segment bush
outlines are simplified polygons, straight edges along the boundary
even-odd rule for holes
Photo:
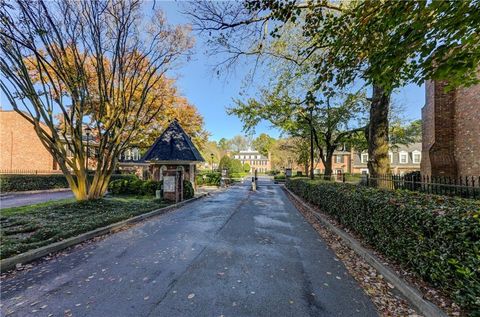
[[[184,180],[183,183],[183,198],[186,199],[190,199],[194,197],[194,190],[193,186],[191,182],[187,180]]]
[[[113,195],[133,195],[142,196],[146,195],[150,196],[154,196],[157,190],[161,189],[162,182],[151,180],[143,181],[139,179],[135,178],[129,179],[123,179],[117,180],[110,182],[109,187],[109,192]]]
[[[427,281],[451,295],[454,300],[463,307],[475,311],[480,309],[480,201],[431,195],[407,191],[391,191],[354,185],[301,179],[290,179],[285,186],[309,202],[319,206],[323,212],[332,216],[343,225],[354,231],[375,248],[389,258],[409,268]]]
[[[221,174],[220,172],[205,172],[207,173],[202,173],[196,176],[195,180],[197,185],[202,186],[202,185],[213,186],[220,186]]]
[[[3,192],[32,191],[35,190],[44,190],[62,188],[68,188],[69,186],[66,179],[63,174],[53,174],[49,175],[0,175],[0,190]],[[115,174],[111,176],[111,181],[122,179],[131,179],[137,177],[134,175],[127,175]],[[92,178],[94,177],[90,176]]]
[[[248,175],[249,175],[249,173],[243,172],[239,172],[235,173],[230,173],[230,178],[235,179],[239,179],[243,178]]]
[[[243,172],[249,173],[251,169],[251,168],[250,164],[246,163],[244,164],[243,165]]]

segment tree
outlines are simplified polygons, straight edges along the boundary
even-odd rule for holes
[[[244,164],[243,165],[243,171],[248,173],[249,171],[250,173],[251,168],[250,164],[246,163]]]
[[[145,15],[141,3],[137,1],[68,1],[48,2],[40,0],[35,2],[18,0],[0,4],[0,69],[3,75],[0,80],[0,87],[14,109],[33,125],[41,141],[57,162],[65,176],[77,200],[96,199],[103,196],[120,154],[137,135],[141,126],[147,126],[162,110],[153,106],[161,78],[193,47],[188,28],[183,26],[169,27],[160,9],[152,9],[149,20]],[[97,165],[91,183],[87,177],[86,156],[83,140],[83,130],[87,127],[91,128],[97,140]],[[57,130],[56,116],[58,112],[62,115],[64,130]],[[48,127],[43,129],[41,121]],[[73,153],[73,158],[68,155],[69,151]]]
[[[230,142],[225,138],[221,138],[218,143],[218,146],[223,155],[225,155],[227,151],[231,150],[230,149]]]
[[[223,156],[222,156],[219,162],[219,168],[220,170],[229,169],[231,163],[230,162],[231,158],[229,156],[225,155]]]
[[[244,136],[240,135],[235,135],[229,142],[230,148],[235,152],[239,152],[248,148],[248,142],[246,138]]]
[[[265,156],[268,156],[268,154],[273,146],[275,142],[275,139],[269,136],[268,134],[262,133],[252,142],[253,147],[261,154]]]
[[[265,120],[293,136],[304,137],[310,139],[310,176],[313,177],[315,159],[314,154],[316,145],[319,160],[325,165],[325,177],[329,179],[332,172],[333,154],[336,148],[347,142],[350,137],[365,130],[366,112],[369,104],[364,91],[351,92],[327,90],[327,94],[318,91],[314,83],[317,76],[314,62],[306,61],[299,63],[301,57],[295,55],[296,48],[300,45],[296,32],[291,32],[292,37],[282,38],[271,45],[280,47],[276,51],[284,55],[289,54],[291,62],[270,62],[271,77],[267,84],[259,89],[260,94],[246,100],[235,100],[236,107],[228,109],[229,113],[237,115],[244,122],[244,128],[247,132],[255,127],[261,120]],[[269,142],[268,138],[264,137],[264,142]],[[291,47],[296,47],[292,51]]]
[[[415,120],[403,126],[400,122],[395,123],[390,126],[390,144],[393,145],[400,145],[398,144],[406,145],[417,142],[421,142],[422,136],[422,120]]]
[[[344,87],[360,79],[372,87],[370,111],[370,122],[366,134],[369,141],[369,168],[372,176],[389,172],[388,147],[388,113],[391,91],[410,81],[419,83],[426,79],[448,79],[452,86],[467,85],[478,81],[476,72],[480,58],[480,25],[480,3],[476,1],[366,1],[337,2],[319,1],[302,2],[274,0],[253,1],[248,0],[236,6],[229,5],[220,10],[226,4],[208,3],[196,4],[191,14],[197,29],[208,32],[212,49],[230,55],[221,65],[231,65],[244,56],[266,56],[291,60],[290,56],[270,50],[271,39],[280,37],[285,26],[293,23],[299,25],[308,45],[298,52],[306,60],[315,58],[319,86],[334,81],[337,86]]]
[[[221,158],[221,159],[219,163],[219,168],[220,170],[227,169],[229,173],[239,173],[243,172],[243,167],[242,163],[238,160],[236,159],[232,159],[226,155]]]

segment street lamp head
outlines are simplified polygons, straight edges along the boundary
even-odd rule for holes
[[[213,160],[214,155],[212,152],[210,155]]]
[[[92,130],[88,125],[84,130],[85,134],[88,136],[91,134]]]

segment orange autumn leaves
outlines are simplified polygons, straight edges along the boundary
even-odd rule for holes
[[[151,79],[147,73],[144,77],[138,75],[139,69],[147,71],[149,60],[139,56],[134,56],[135,65],[126,63],[127,70],[124,75],[131,78],[121,80],[122,86],[108,85],[102,85],[102,77],[97,75],[103,73],[108,77],[115,73],[111,70],[112,64],[107,57],[100,61],[85,55],[81,55],[75,47],[64,49],[64,55],[57,54],[58,58],[54,61],[43,60],[43,64],[34,59],[26,61],[30,77],[37,84],[44,84],[57,102],[75,102],[75,95],[86,92],[89,94],[88,103],[83,105],[86,115],[96,116],[98,121],[107,121],[110,116],[107,105],[103,111],[99,111],[99,98],[106,94],[100,93],[99,89],[124,89],[123,93],[113,93],[112,96],[124,96],[123,100],[108,100],[107,103],[126,103],[129,110],[128,120],[133,122],[138,116],[138,105],[143,102],[154,116],[151,121],[137,128],[138,132],[131,143],[145,148],[150,146],[172,119],[176,118],[198,147],[203,147],[209,135],[204,129],[204,123],[203,118],[196,108],[183,96],[179,93],[174,79],[167,78],[164,74],[154,74]],[[144,85],[147,80],[150,80],[151,87],[146,94]],[[58,49],[52,45],[50,53],[43,56],[50,55]],[[57,117],[61,127],[63,120],[61,114]],[[115,79],[108,78],[104,81],[116,83]],[[103,72],[97,72],[98,67],[103,67]],[[83,65],[78,65],[78,60],[83,61]]]

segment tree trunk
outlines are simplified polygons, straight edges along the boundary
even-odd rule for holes
[[[327,180],[331,180],[331,175],[333,174],[333,170],[332,166],[333,162],[333,155],[335,148],[331,149],[327,148],[326,152],[325,163],[324,161],[325,168],[324,179]]]
[[[313,127],[311,127],[310,130],[310,179],[314,180],[314,134]]]
[[[374,83],[373,86],[373,93],[370,114],[370,119],[368,135],[368,158],[369,156],[368,164],[369,172],[372,178],[376,178],[381,175],[390,174],[390,164],[388,155],[389,145],[388,131],[389,127],[388,116],[391,91],[390,90],[386,90]],[[384,184],[378,183],[378,186],[383,187]]]

